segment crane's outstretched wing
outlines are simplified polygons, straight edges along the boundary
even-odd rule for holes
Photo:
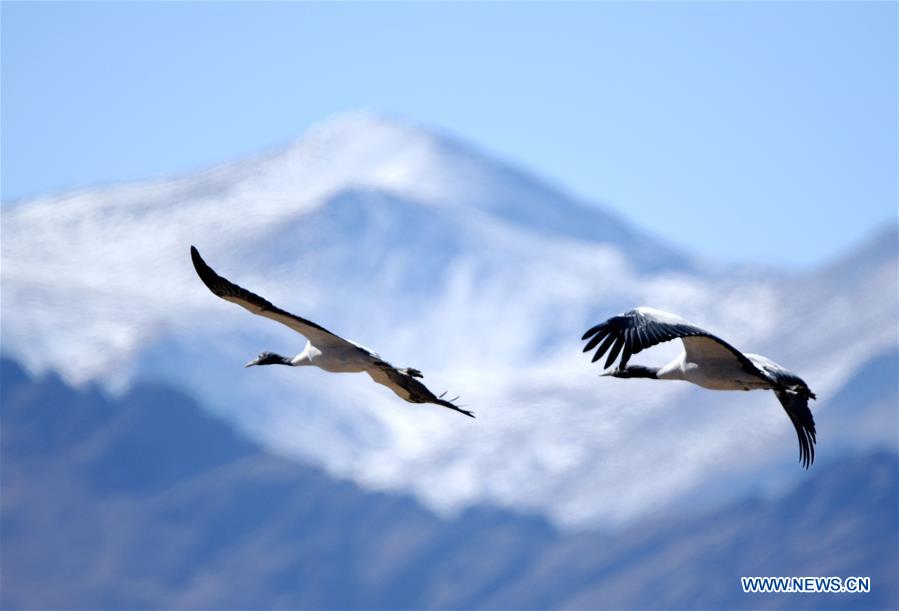
[[[597,361],[611,348],[604,367],[609,368],[621,354],[619,368],[624,368],[631,356],[657,344],[678,338],[683,342],[688,358],[702,359],[719,358],[736,359],[747,373],[767,379],[765,375],[741,352],[723,340],[677,316],[654,308],[639,307],[594,326],[583,335],[582,340],[590,339],[582,351],[587,352],[599,345],[592,359],[593,363]]]
[[[806,392],[797,392],[782,390],[775,390],[776,395],[790,419],[798,435],[800,454],[800,461],[807,470],[814,461],[815,454],[816,434],[814,419],[808,405],[810,394]]]
[[[474,414],[449,401],[442,398],[446,393],[436,396],[422,383],[415,379],[423,377],[420,371],[411,368],[403,369],[398,369],[383,360],[373,360],[371,365],[366,371],[374,381],[387,387],[404,400],[414,403],[431,403],[443,406],[474,418]]]
[[[282,310],[263,298],[233,283],[219,275],[204,261],[195,247],[191,245],[191,256],[196,272],[202,281],[212,293],[223,299],[236,304],[254,314],[265,317],[283,324],[304,336],[317,346],[344,344],[348,346],[356,346],[350,342],[336,335],[315,323]]]

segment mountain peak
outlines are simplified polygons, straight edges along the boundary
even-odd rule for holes
[[[686,262],[682,255],[642,234],[602,208],[587,204],[522,169],[490,155],[460,139],[409,119],[373,111],[354,111],[339,114],[309,130],[267,166],[266,174],[278,185],[287,189],[294,195],[292,203],[297,204],[297,190],[303,190],[302,199],[309,195],[319,205],[348,190],[381,192],[421,205],[454,210],[466,215],[480,213],[521,229],[594,243],[605,242],[630,250],[640,267],[657,268],[680,266]]]
[[[64,214],[66,223],[90,224],[99,235],[122,231],[123,220],[132,228],[137,221],[169,225],[173,216],[178,217],[171,234],[189,233],[185,240],[199,240],[211,227],[224,225],[238,229],[233,238],[263,233],[328,204],[340,193],[371,191],[467,217],[482,214],[510,228],[562,238],[611,245],[628,251],[644,270],[684,266],[684,257],[597,206],[588,205],[522,169],[495,158],[453,136],[415,121],[380,112],[362,110],[341,113],[315,126],[275,154],[222,165],[191,175],[89,190],[25,202],[3,219],[11,226],[27,217],[40,217],[47,228],[55,226]],[[65,242],[72,238],[62,226],[58,232]]]
[[[270,164],[269,171],[281,177],[291,176],[321,185],[331,185],[333,191],[349,188],[366,188],[390,192],[424,204],[453,207],[483,207],[501,191],[507,191],[513,185],[523,191],[537,190],[557,202],[567,199],[523,172],[492,159],[449,135],[410,120],[372,111],[354,111],[339,114],[311,128],[296,140]]]
[[[283,152],[272,170],[280,175],[310,174],[308,178],[320,184],[332,184],[334,188],[363,187],[391,191],[430,203],[448,203],[447,195],[443,178],[465,163],[457,148],[449,145],[448,140],[422,126],[384,114],[367,111],[353,111],[339,114],[311,128]],[[460,189],[454,189],[454,195],[461,195]]]
[[[341,112],[331,116],[309,128],[297,141],[326,141],[346,137],[357,138],[362,135],[384,138],[393,138],[400,137],[423,140],[436,140],[440,138],[434,129],[404,117],[385,112],[366,109],[361,109]]]

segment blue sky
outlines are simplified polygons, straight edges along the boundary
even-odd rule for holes
[[[831,258],[897,213],[897,8],[895,3],[581,3],[573,4],[175,3],[2,3],[2,202],[66,189],[185,172],[280,145],[337,112],[362,108],[403,115],[453,133],[501,157],[523,165],[584,198],[607,205],[639,225],[697,253],[724,260],[806,266]]]

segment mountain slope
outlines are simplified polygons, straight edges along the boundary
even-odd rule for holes
[[[711,393],[683,385],[597,379],[598,368],[580,353],[582,331],[606,317],[642,303],[677,312],[745,349],[766,355],[799,373],[822,399],[812,408],[826,430],[828,399],[864,361],[896,346],[896,252],[879,244],[895,244],[896,227],[889,228],[874,246],[832,266],[806,274],[713,268],[668,248],[596,207],[579,202],[525,174],[418,126],[366,115],[351,115],[321,126],[279,153],[186,177],[24,201],[2,213],[3,346],[35,372],[52,368],[72,382],[96,381],[111,389],[125,389],[134,380],[163,380],[194,391],[202,401],[272,449],[306,459],[374,489],[408,490],[445,515],[486,501],[542,514],[564,524],[619,525],[689,502],[722,503],[754,491],[760,481],[776,486],[804,475],[797,466],[794,431],[771,393]],[[244,371],[241,365],[262,350],[298,353],[305,341],[294,333],[214,298],[195,277],[187,254],[193,242],[217,271],[276,303],[378,351],[393,364],[420,368],[429,387],[460,395],[479,417],[468,423],[432,407],[407,405],[363,376],[266,368]],[[835,429],[833,437],[822,435],[818,456],[825,463],[874,439]],[[673,343],[639,356],[652,365],[679,351]]]
[[[52,375],[31,380],[16,364],[3,358],[0,362],[0,458],[2,462],[0,531],[4,557],[0,569],[0,605],[4,608],[686,608],[893,608],[897,603],[897,466],[895,454],[872,452],[823,469],[800,486],[775,499],[750,501],[689,518],[642,523],[615,535],[559,532],[543,519],[487,507],[471,509],[448,521],[431,514],[409,496],[366,492],[350,482],[334,480],[317,469],[278,458],[241,439],[181,393],[157,385],[136,387],[117,400],[89,388],[74,390]],[[874,589],[867,595],[744,595],[739,588],[739,576],[766,575],[870,575]]]

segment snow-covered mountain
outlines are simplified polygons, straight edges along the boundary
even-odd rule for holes
[[[582,331],[607,316],[643,303],[674,311],[752,352],[763,353],[799,373],[818,394],[819,461],[839,460],[839,451],[875,442],[895,446],[895,409],[882,408],[885,427],[865,434],[829,424],[830,398],[872,360],[896,351],[897,228],[891,226],[845,258],[810,274],[726,269],[678,252],[614,216],[444,136],[402,121],[362,113],[337,117],[280,152],[184,177],[90,190],[17,203],[2,209],[2,348],[34,370],[54,368],[74,382],[100,380],[113,389],[141,377],[178,383],[259,440],[282,453],[301,456],[370,487],[411,490],[432,507],[447,511],[486,501],[542,512],[564,524],[616,525],[665,509],[713,503],[802,477],[794,431],[771,393],[710,393],[684,385],[597,379],[598,367],[580,352]],[[212,297],[194,275],[187,250],[194,243],[217,271],[288,309],[375,349],[397,366],[417,366],[432,389],[457,394],[479,417],[473,421],[436,407],[407,405],[366,377],[272,368],[245,371],[241,365],[262,350],[299,351],[305,342],[294,333]],[[659,363],[679,351],[672,343],[640,357],[637,362]]]

